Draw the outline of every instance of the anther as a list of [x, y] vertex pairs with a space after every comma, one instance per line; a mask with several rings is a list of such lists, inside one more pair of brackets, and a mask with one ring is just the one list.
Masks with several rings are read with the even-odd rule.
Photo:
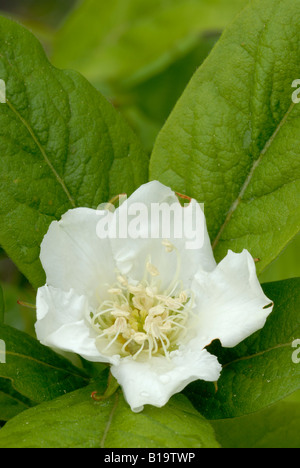
[[108, 291], [109, 294], [118, 295], [122, 293], [122, 290], [118, 288], [110, 288]]
[[150, 274], [150, 275], [154, 277], [159, 276], [159, 274], [160, 274], [158, 270], [154, 265], [149, 262], [147, 262], [147, 266], [146, 264], [147, 270]]
[[162, 245], [166, 248], [166, 252], [170, 253], [171, 252], [175, 249], [175, 247], [168, 239], [164, 239], [162, 242]]

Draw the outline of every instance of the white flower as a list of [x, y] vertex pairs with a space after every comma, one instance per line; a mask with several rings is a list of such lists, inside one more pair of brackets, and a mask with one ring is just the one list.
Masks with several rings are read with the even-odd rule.
[[[146, 403], [160, 407], [166, 404], [170, 397], [195, 380], [217, 381], [221, 372], [221, 366], [216, 358], [204, 348], [215, 339], [219, 339], [224, 347], [233, 347], [263, 326], [273, 307], [266, 308], [271, 302], [264, 294], [257, 278], [254, 260], [246, 250], [238, 255], [230, 251], [226, 257], [218, 266], [215, 261], [205, 225], [203, 246], [195, 250], [187, 250], [185, 237], [168, 239], [148, 238], [100, 239], [96, 232], [100, 211], [84, 208], [67, 211], [61, 221], [52, 223], [41, 247], [41, 260], [47, 276], [47, 284], [38, 290], [36, 331], [38, 339], [46, 346], [75, 353], [90, 361], [110, 363], [112, 373], [122, 387], [126, 398], [133, 411], [140, 411]], [[128, 200], [126, 209], [136, 202], [143, 203], [149, 208], [154, 203], [179, 204], [178, 198], [170, 189], [155, 181], [139, 188]], [[124, 209], [122, 204], [110, 218], [112, 224], [120, 210]], [[192, 207], [198, 208], [197, 201], [191, 200]], [[141, 232], [151, 228], [141, 225]], [[189, 232], [185, 229], [185, 234], [190, 240]]]

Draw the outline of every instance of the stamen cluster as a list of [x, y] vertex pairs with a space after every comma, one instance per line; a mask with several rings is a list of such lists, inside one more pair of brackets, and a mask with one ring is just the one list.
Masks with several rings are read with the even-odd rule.
[[[181, 284], [176, 276], [168, 288], [160, 295], [157, 277], [161, 274], [151, 262], [147, 260], [143, 280], [137, 284], [131, 284], [126, 276], [119, 274], [116, 283], [107, 290], [112, 299], [102, 302], [95, 313], [90, 313], [89, 318], [91, 325], [99, 334], [96, 341], [99, 351], [104, 354], [118, 354], [123, 357], [130, 355], [135, 359], [140, 358], [146, 359], [156, 355], [164, 355], [168, 358], [171, 351], [176, 349], [179, 336], [185, 333], [187, 321], [191, 310], [191, 301], [187, 292], [183, 290]], [[172, 251], [172, 244], [164, 245], [168, 253]]]

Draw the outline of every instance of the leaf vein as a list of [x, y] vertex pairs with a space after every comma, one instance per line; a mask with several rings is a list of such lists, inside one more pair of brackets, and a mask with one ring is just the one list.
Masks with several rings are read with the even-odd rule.
[[224, 369], [238, 362], [249, 360], [263, 355], [276, 349], [278, 349], [286, 347], [290, 347], [292, 346], [292, 342], [290, 343], [279, 344], [275, 346], [249, 356], [244, 356], [236, 359], [230, 362], [223, 365], [223, 369]]
[[219, 231], [212, 245], [213, 249], [215, 249], [219, 242], [224, 231], [231, 219], [233, 214], [239, 206], [243, 198], [256, 170], [260, 165], [265, 155], [272, 145], [274, 141], [286, 122], [295, 105], [296, 104], [292, 103], [288, 110], [278, 125], [270, 138], [267, 142], [260, 154], [259, 158], [255, 160], [249, 172], [238, 196], [233, 203], [227, 214], [226, 218]]
[[102, 439], [101, 438], [100, 448], [105, 448], [105, 444], [107, 436], [109, 432], [112, 422], [113, 418], [119, 402], [119, 392], [117, 392], [115, 397], [115, 401], [111, 411], [105, 428]]
[[[66, 369], [58, 367], [53, 365], [37, 359], [31, 356], [27, 356], [22, 354], [9, 351], [5, 350], [7, 351], [5, 352], [6, 356], [12, 356], [32, 361], [40, 365], [54, 369], [66, 373], [75, 377], [78, 377], [88, 381], [88, 378], [84, 377], [83, 375], [77, 374]], [[5, 379], [5, 376], [1, 376], [4, 377]]]
[[70, 193], [63, 180], [54, 167], [47, 155], [44, 149], [39, 141], [30, 125], [21, 115], [11, 102], [7, 98], [7, 104], [12, 111], [22, 123], [25, 127], [31, 136], [41, 153], [46, 163], [47, 164], [65, 193], [72, 207], [75, 208], [76, 206], [75, 202]]

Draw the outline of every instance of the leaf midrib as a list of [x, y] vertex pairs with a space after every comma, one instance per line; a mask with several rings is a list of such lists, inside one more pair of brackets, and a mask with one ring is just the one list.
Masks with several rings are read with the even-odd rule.
[[[5, 355], [8, 356], [8, 355], [27, 360], [32, 361], [37, 364], [40, 365], [68, 374], [71, 376], [77, 377], [82, 379], [88, 381], [88, 378], [74, 372], [72, 372], [62, 367], [59, 367], [37, 359], [31, 356], [23, 355], [23, 354], [10, 351], [6, 350]], [[7, 376], [0, 375], [0, 377], [7, 378]]]
[[279, 344], [267, 349], [263, 350], [252, 355], [240, 357], [227, 363], [222, 366], [223, 370], [228, 367], [236, 363], [243, 361], [250, 360], [254, 358], [262, 356], [267, 353], [277, 349], [288, 347], [290, 347], [292, 346], [292, 342], [288, 343], [285, 343]]
[[38, 148], [43, 158], [58, 182], [61, 186], [67, 197], [72, 207], [72, 208], [76, 208], [76, 204], [63, 180], [54, 167], [46, 153], [43, 147], [36, 136], [32, 128], [28, 122], [24, 119], [18, 111], [8, 99], [6, 99], [7, 104], [12, 111], [21, 122], [27, 130], [34, 142]]
[[218, 233], [215, 239], [212, 244], [212, 248], [215, 250], [221, 238], [223, 233], [230, 221], [234, 213], [237, 209], [242, 201], [246, 191], [250, 184], [252, 180], [254, 174], [256, 170], [260, 165], [265, 155], [271, 147], [276, 138], [285, 124], [288, 118], [295, 106], [293, 102], [277, 126], [275, 130], [265, 145], [258, 158], [255, 160], [248, 173], [244, 183], [237, 197], [232, 204], [223, 223], [220, 228]]
[[115, 400], [108, 419], [107, 422], [100, 444], [100, 448], [105, 448], [105, 443], [111, 426], [115, 412], [116, 412], [119, 402], [119, 391], [117, 391], [115, 395]]

